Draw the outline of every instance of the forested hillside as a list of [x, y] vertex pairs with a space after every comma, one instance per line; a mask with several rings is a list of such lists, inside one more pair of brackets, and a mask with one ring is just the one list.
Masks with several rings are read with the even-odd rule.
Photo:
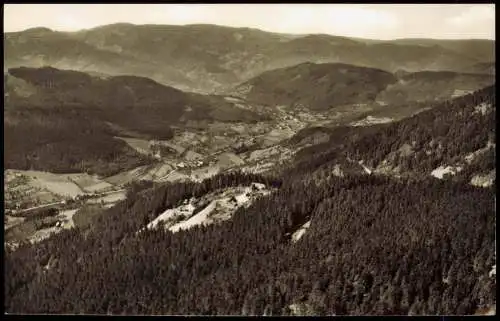
[[461, 73], [440, 71], [423, 71], [421, 72], [411, 73], [400, 76], [397, 83], [389, 86], [377, 96], [377, 100], [390, 105], [407, 102], [425, 102], [444, 101], [459, 96], [470, 93], [496, 83], [494, 75], [484, 74]]
[[396, 82], [395, 76], [386, 71], [343, 64], [322, 64], [304, 63], [291, 67], [268, 71], [238, 86], [235, 90], [238, 94], [249, 100], [273, 106], [282, 105], [292, 109], [299, 107], [314, 110], [325, 110], [343, 105], [372, 103], [380, 92], [389, 85]]
[[[199, 185], [172, 185], [147, 190], [135, 195], [100, 216], [92, 233], [84, 236], [77, 229], [58, 235], [36, 246], [26, 245], [14, 252], [6, 254], [6, 311], [34, 313], [218, 314], [270, 315], [280, 314], [470, 314], [480, 307], [495, 302], [495, 281], [488, 275], [494, 260], [494, 222], [493, 191], [460, 184], [431, 180], [410, 184], [380, 177], [358, 176], [339, 178], [326, 176], [316, 182], [299, 179], [285, 182], [276, 194], [259, 200], [246, 210], [239, 210], [230, 221], [177, 233], [161, 229], [135, 234], [137, 230], [157, 213], [191, 195], [226, 185], [259, 179], [240, 175], [214, 178], [205, 188]], [[290, 233], [309, 219], [311, 226], [299, 243], [290, 243]]]
[[[43, 107], [49, 109], [53, 106], [62, 106], [74, 108], [80, 107], [81, 112], [102, 114], [102, 118], [130, 127], [136, 124], [134, 128], [130, 129], [148, 132], [149, 127], [159, 127], [158, 120], [163, 120], [162, 126], [168, 130], [169, 125], [184, 123], [190, 120], [251, 121], [255, 122], [262, 119], [258, 115], [247, 110], [242, 110], [218, 96], [208, 96], [186, 92], [170, 87], [162, 85], [148, 78], [133, 76], [99, 77], [76, 71], [55, 69], [51, 67], [35, 68], [20, 67], [9, 69], [6, 85], [8, 96], [6, 104], [10, 106], [25, 105]], [[35, 88], [32, 92], [21, 95], [15, 90], [19, 87], [20, 80]], [[225, 117], [221, 119], [217, 117], [222, 111], [230, 114], [232, 118]], [[12, 76], [14, 80], [9, 87], [9, 81]], [[239, 113], [230, 112], [235, 108]], [[168, 135], [163, 132], [157, 135]]]
[[99, 122], [79, 110], [60, 108], [43, 109], [39, 108], [26, 108], [21, 109], [4, 110], [4, 167], [13, 169], [42, 170], [60, 173], [85, 172], [107, 176], [112, 175], [124, 170], [151, 163], [153, 160], [136, 152], [123, 141], [113, 138], [113, 134], [103, 122]]
[[[332, 135], [331, 141], [323, 144], [324, 153], [318, 153], [320, 145], [302, 150], [311, 160], [298, 162], [284, 175], [253, 175], [236, 172], [220, 174], [201, 183], [184, 183], [132, 186], [127, 199], [93, 218], [90, 230], [75, 229], [64, 232], [35, 245], [25, 244], [15, 251], [7, 250], [5, 260], [5, 304], [7, 312], [45, 313], [179, 314], [252, 315], [470, 314], [496, 303], [496, 281], [492, 272], [495, 261], [495, 228], [494, 189], [475, 187], [465, 180], [440, 180], [423, 173], [482, 147], [494, 133], [492, 117], [495, 104], [494, 86], [394, 124], [367, 127], [358, 132], [337, 129], [344, 139]], [[261, 197], [247, 208], [238, 209], [231, 219], [217, 224], [199, 226], [173, 233], [160, 225], [151, 231], [142, 228], [167, 209], [175, 207], [189, 199], [236, 185], [248, 185], [252, 181], [278, 188], [271, 195]], [[346, 171], [341, 177], [332, 172], [333, 165], [342, 161], [363, 159], [368, 166], [374, 166], [405, 144], [422, 148], [432, 139], [443, 147], [431, 149], [431, 154], [414, 151], [418, 161], [405, 161], [403, 156], [390, 161], [417, 176], [367, 175]], [[298, 229], [304, 229], [302, 237], [296, 237]], [[492, 109], [473, 109], [485, 105]]]
[[265, 118], [251, 111], [239, 108], [219, 97], [187, 93], [160, 84], [146, 78], [131, 76], [121, 76], [106, 78], [94, 77], [85, 73], [69, 70], [61, 70], [49, 67], [39, 68], [21, 68], [10, 69], [8, 74], [4, 76], [5, 83], [4, 112], [4, 159], [6, 168], [43, 170], [57, 172], [88, 172], [106, 176], [152, 162], [152, 160], [140, 155], [115, 136], [128, 136], [131, 132], [140, 138], [155, 139], [169, 139], [173, 137], [172, 126], [184, 126], [191, 121], [215, 122], [243, 122], [254, 123]]
[[[488, 142], [495, 143], [495, 86], [491, 86], [472, 94], [449, 101], [429, 111], [421, 113], [397, 123], [383, 126], [381, 130], [374, 135], [367, 135], [351, 146], [347, 153], [357, 159], [361, 158], [371, 166], [375, 167], [385, 160], [395, 167], [400, 166], [402, 172], [408, 171], [422, 173], [429, 172], [441, 165], [454, 165], [458, 162], [463, 162], [466, 156], [487, 146]], [[409, 149], [408, 153], [403, 152], [403, 149]], [[392, 156], [396, 159], [388, 159]], [[391, 153], [395, 151], [400, 153]]]
[[378, 109], [401, 109], [399, 105], [441, 101], [445, 101], [455, 97], [464, 95], [494, 84], [495, 80], [494, 75], [462, 73], [443, 71], [424, 71], [412, 73], [401, 71], [391, 73], [383, 70], [339, 63], [303, 63], [298, 65], [265, 72], [235, 87], [233, 93], [250, 101], [265, 104], [271, 107], [281, 105], [291, 109], [300, 108], [315, 111], [323, 111], [337, 108], [344, 105], [384, 105]]
[[306, 171], [312, 166], [333, 168], [336, 164], [346, 166], [353, 162], [363, 161], [369, 168], [381, 173], [411, 177], [422, 177], [429, 176], [433, 170], [441, 166], [460, 167], [458, 178], [470, 181], [474, 174], [484, 174], [494, 170], [495, 130], [495, 86], [491, 86], [465, 96], [441, 103], [436, 103], [431, 109], [395, 123], [363, 127], [338, 127], [330, 130], [329, 141], [301, 150], [297, 155], [294, 170], [304, 167]]

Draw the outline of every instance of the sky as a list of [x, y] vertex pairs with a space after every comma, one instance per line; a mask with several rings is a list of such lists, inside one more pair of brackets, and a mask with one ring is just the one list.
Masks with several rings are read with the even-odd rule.
[[235, 27], [250, 27], [272, 32], [298, 34], [309, 34], [316, 33], [385, 40], [403, 38], [469, 39], [467, 38], [495, 39], [495, 4], [185, 4], [4, 4], [4, 32], [20, 31], [35, 27], [45, 27], [60, 31], [73, 31], [92, 28], [97, 26], [121, 22], [137, 24], [159, 24], [174, 25], [197, 24], [214, 24]]

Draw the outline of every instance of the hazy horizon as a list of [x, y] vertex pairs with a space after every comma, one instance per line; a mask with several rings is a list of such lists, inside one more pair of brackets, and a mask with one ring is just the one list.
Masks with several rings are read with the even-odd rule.
[[412, 40], [418, 39], [437, 40], [444, 40], [457, 41], [462, 40], [495, 41], [495, 39], [481, 38], [442, 38], [420, 37], [392, 38], [394, 39], [381, 39], [361, 37], [351, 36], [347, 36], [335, 34], [315, 33], [287, 33], [270, 31], [252, 27], [234, 27], [225, 25], [221, 25], [209, 23], [202, 23], [178, 24], [179, 25], [154, 23], [150, 24], [139, 24], [127, 22], [117, 22], [108, 24], [100, 25], [90, 28], [86, 28], [75, 30], [63, 30], [53, 29], [42, 25], [38, 26], [31, 27], [23, 30], [6, 32], [4, 33], [9, 33], [24, 32], [29, 30], [43, 28], [48, 29], [55, 32], [69, 32], [69, 33], [82, 31], [89, 30], [112, 25], [125, 24], [136, 26], [178, 26], [183, 27], [199, 25], [215, 26], [220, 27], [224, 27], [238, 29], [253, 29], [271, 33], [295, 36], [320, 35], [344, 37], [348, 38], [357, 39], [362, 39], [380, 41]]
[[[139, 25], [215, 25], [225, 27], [257, 29], [268, 32], [296, 35], [321, 34], [336, 36], [381, 40], [413, 39], [418, 38], [448, 40], [470, 39], [485, 40], [495, 40], [495, 4], [146, 4], [5, 4], [4, 9], [4, 32], [16, 32], [42, 27], [57, 31], [71, 32], [119, 23]], [[17, 19], [21, 15], [31, 19]]]

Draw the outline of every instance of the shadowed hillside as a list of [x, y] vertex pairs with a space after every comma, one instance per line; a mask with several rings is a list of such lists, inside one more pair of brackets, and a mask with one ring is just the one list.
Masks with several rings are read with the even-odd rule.
[[237, 87], [236, 92], [250, 101], [254, 101], [272, 106], [283, 105], [291, 108], [301, 107], [313, 110], [324, 110], [343, 105], [370, 103], [375, 101], [376, 96], [390, 84], [396, 82], [396, 78], [391, 74], [385, 71], [342, 64], [319, 64], [305, 63], [296, 66], [269, 71]]
[[390, 106], [382, 109], [401, 109], [401, 105], [426, 102], [441, 101], [464, 95], [493, 84], [495, 80], [494, 75], [480, 74], [471, 74], [441, 71], [425, 71], [414, 73], [399, 71], [394, 74], [381, 70], [350, 65], [329, 63], [323, 64], [304, 63], [296, 66], [268, 71], [236, 87], [233, 93], [252, 101], [271, 106], [282, 105], [292, 108], [303, 108], [317, 111], [326, 110], [345, 105], [364, 104]]
[[128, 132], [135, 132], [140, 137], [151, 139], [169, 139], [173, 137], [172, 125], [183, 126], [189, 122], [200, 120], [207, 122], [232, 122], [236, 121], [254, 123], [264, 118], [251, 111], [241, 109], [220, 97], [186, 93], [173, 88], [164, 86], [150, 79], [132, 76], [121, 76], [106, 78], [93, 77], [85, 73], [48, 67], [38, 69], [21, 67], [10, 69], [8, 75], [4, 76], [5, 84], [4, 128], [5, 138], [5, 163], [7, 168], [22, 169], [52, 170], [57, 172], [89, 170], [99, 174], [111, 174], [143, 164], [146, 160], [139, 161], [139, 156], [121, 141], [112, 137]]

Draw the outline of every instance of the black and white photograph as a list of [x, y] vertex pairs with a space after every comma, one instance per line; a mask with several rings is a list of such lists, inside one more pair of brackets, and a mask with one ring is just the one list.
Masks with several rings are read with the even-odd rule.
[[11, 3], [3, 5], [4, 104], [3, 139], [4, 182], [4, 315], [204, 316], [496, 316], [496, 206], [495, 3], [458, 4], [445, 4], [277, 3], [141, 3], [115, 4]]

